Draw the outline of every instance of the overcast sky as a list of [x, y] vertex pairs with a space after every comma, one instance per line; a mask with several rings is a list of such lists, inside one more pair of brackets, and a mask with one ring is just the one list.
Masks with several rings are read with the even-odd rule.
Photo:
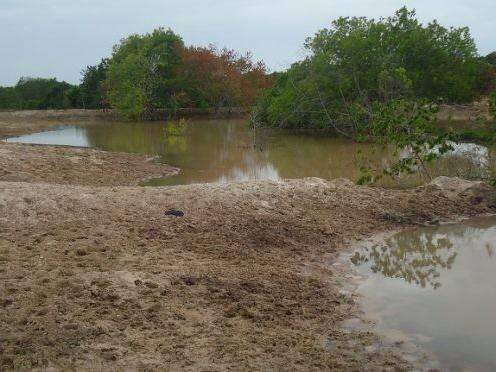
[[252, 51], [255, 57], [264, 60], [271, 70], [282, 69], [303, 56], [302, 43], [307, 36], [328, 25], [332, 19], [341, 16], [365, 15], [371, 17], [387, 16], [403, 5], [416, 9], [423, 22], [436, 18], [444, 25], [469, 26], [482, 55], [496, 49], [496, 0], [415, 0], [405, 1], [383, 0], [39, 0], [0, 0], [0, 85], [14, 85], [20, 76], [53, 77], [73, 83], [79, 82], [81, 69], [86, 65], [95, 64], [102, 58], [110, 55], [112, 46], [122, 38], [132, 33], [145, 33], [159, 26], [169, 27], [182, 36], [187, 44], [204, 45], [212, 43], [220, 47], [226, 46], [241, 51]]

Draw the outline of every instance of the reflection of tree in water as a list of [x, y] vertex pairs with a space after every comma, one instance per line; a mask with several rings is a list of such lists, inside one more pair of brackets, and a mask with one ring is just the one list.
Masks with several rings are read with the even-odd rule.
[[451, 269], [458, 254], [452, 250], [453, 246], [452, 242], [447, 238], [441, 236], [434, 231], [429, 232], [410, 234], [401, 234], [388, 239], [384, 243], [367, 248], [365, 252], [356, 252], [351, 260], [356, 266], [366, 263], [371, 263], [371, 270], [375, 273], [382, 273], [384, 276], [392, 278], [403, 278], [406, 282], [417, 284], [424, 288], [429, 284], [434, 289], [440, 288], [441, 284], [439, 280], [441, 270], [447, 270]]

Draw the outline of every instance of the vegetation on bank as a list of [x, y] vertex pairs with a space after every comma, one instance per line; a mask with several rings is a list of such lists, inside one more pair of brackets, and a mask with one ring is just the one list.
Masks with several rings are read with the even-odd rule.
[[253, 62], [250, 55], [241, 56], [231, 50], [218, 50], [214, 47], [186, 47], [181, 38], [170, 30], [159, 29], [147, 35], [133, 35], [121, 41], [119, 45], [115, 46], [113, 54], [109, 61], [106, 80], [109, 104], [127, 117], [143, 117], [158, 109], [175, 110], [181, 108], [212, 108], [248, 106], [253, 105], [260, 90], [269, 86], [271, 80], [263, 63]]
[[251, 54], [241, 55], [232, 50], [226, 49], [219, 50], [213, 46], [204, 47], [186, 46], [181, 37], [170, 30], [159, 28], [148, 34], [129, 36], [116, 45], [110, 58], [104, 59], [96, 66], [88, 66], [82, 73], [82, 81], [80, 85], [74, 86], [64, 82], [58, 82], [54, 79], [22, 78], [16, 86], [0, 88], [0, 109], [18, 109], [115, 108], [124, 117], [135, 119], [146, 119], [153, 111], [162, 109], [175, 110], [181, 108], [203, 108], [252, 107], [259, 95], [261, 90], [270, 86], [273, 78], [267, 73], [264, 63], [253, 61]]
[[[493, 54], [484, 58], [479, 56], [468, 28], [445, 28], [435, 20], [426, 25], [419, 22], [414, 11], [410, 11], [404, 7], [390, 17], [376, 20], [363, 17], [339, 18], [333, 22], [330, 28], [321, 30], [313, 37], [307, 39], [305, 46], [309, 54], [307, 58], [294, 64], [286, 72], [278, 73], [275, 85], [264, 93], [252, 115], [253, 125], [293, 129], [329, 130], [360, 141], [372, 141], [394, 146], [399, 161], [383, 169], [372, 169], [364, 164], [362, 182], [372, 182], [384, 176], [395, 177], [403, 173], [420, 171], [430, 178], [426, 164], [452, 149], [453, 136], [439, 131], [436, 127], [436, 112], [440, 103], [463, 103], [476, 101], [496, 90], [496, 67]], [[494, 92], [492, 100], [494, 108]]]
[[321, 30], [313, 37], [307, 39], [305, 46], [309, 53], [307, 58], [294, 64], [286, 72], [278, 73], [275, 85], [266, 92], [255, 113], [257, 122], [266, 126], [294, 129], [330, 129], [347, 134], [354, 134], [370, 127], [374, 115], [382, 104], [401, 99], [410, 101], [421, 100], [434, 103], [457, 103], [472, 102], [496, 89], [496, 66], [493, 54], [485, 58], [479, 58], [475, 44], [467, 28], [445, 28], [436, 21], [424, 25], [417, 20], [415, 12], [402, 7], [394, 16], [377, 20], [365, 18], [339, 18], [333, 22], [330, 28]]

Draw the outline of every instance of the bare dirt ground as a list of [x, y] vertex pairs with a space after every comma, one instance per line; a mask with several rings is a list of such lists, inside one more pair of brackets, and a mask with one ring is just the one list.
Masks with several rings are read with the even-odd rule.
[[149, 178], [159, 178], [179, 173], [179, 169], [163, 164], [156, 163], [151, 159], [143, 155], [107, 152], [90, 149], [65, 146], [47, 146], [6, 143], [0, 143], [0, 181], [44, 182], [49, 183], [106, 186], [135, 185]]
[[[430, 186], [412, 190], [392, 190], [358, 187], [346, 181], [326, 182], [318, 178], [280, 182], [250, 182], [221, 185], [197, 185], [161, 188], [92, 187], [0, 182], [0, 364], [3, 369], [54, 367], [58, 369], [230, 370], [406, 369], [410, 366], [391, 350], [365, 351], [376, 338], [371, 332], [345, 332], [339, 325], [356, 311], [354, 300], [340, 293], [342, 274], [329, 265], [349, 242], [375, 232], [462, 215], [474, 215], [495, 211], [496, 203], [492, 189], [484, 185], [443, 178]], [[172, 208], [184, 211], [184, 217], [167, 216], [164, 212]]]

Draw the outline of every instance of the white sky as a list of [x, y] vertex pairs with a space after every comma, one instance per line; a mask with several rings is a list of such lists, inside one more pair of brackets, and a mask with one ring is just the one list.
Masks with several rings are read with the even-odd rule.
[[366, 16], [373, 17], [388, 16], [403, 5], [416, 9], [420, 19], [426, 21], [436, 18], [444, 25], [469, 26], [482, 55], [496, 49], [496, 0], [412, 0], [408, 1], [380, 0], [164, 0], [0, 0], [0, 85], [14, 85], [20, 76], [53, 77], [73, 83], [80, 81], [80, 72], [86, 65], [95, 64], [102, 58], [110, 55], [112, 46], [122, 38], [132, 33], [146, 33], [160, 26], [170, 27], [182, 36], [187, 44], [204, 45], [212, 43], [220, 47], [226, 46], [241, 51], [252, 51], [255, 57], [264, 60], [271, 70], [283, 69], [303, 56], [303, 41], [321, 28], [328, 26], [331, 20], [340, 16]]

